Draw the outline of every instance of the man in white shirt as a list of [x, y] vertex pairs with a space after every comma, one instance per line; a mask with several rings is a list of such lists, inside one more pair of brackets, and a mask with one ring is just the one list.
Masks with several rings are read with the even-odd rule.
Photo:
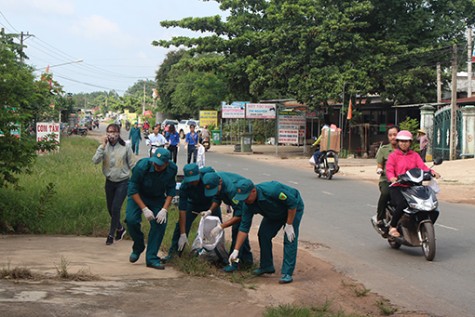
[[152, 156], [156, 149], [156, 148], [163, 147], [167, 144], [167, 140], [166, 140], [165, 136], [160, 133], [159, 132], [161, 124], [156, 124], [153, 129], [153, 133], [148, 135], [148, 139], [146, 139], [146, 145], [151, 147], [150, 148], [150, 157]]

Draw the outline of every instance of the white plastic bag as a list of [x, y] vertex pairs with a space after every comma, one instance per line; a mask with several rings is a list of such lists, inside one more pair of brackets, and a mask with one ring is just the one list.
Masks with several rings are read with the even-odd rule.
[[211, 230], [221, 223], [220, 217], [212, 216], [208, 216], [204, 218], [201, 218], [197, 232], [197, 236], [194, 241], [192, 245], [192, 252], [196, 253], [197, 255], [210, 261], [221, 262], [226, 263], [228, 258], [228, 253], [226, 249], [225, 242], [225, 238], [224, 231], [221, 231], [215, 238], [211, 234]]
[[315, 160], [314, 155], [312, 155], [309, 160], [310, 165], [314, 166], [315, 164]]
[[436, 179], [435, 178], [434, 176], [430, 181], [428, 185], [435, 193], [439, 193], [440, 192], [440, 188]]
[[197, 152], [197, 162], [196, 162], [199, 168], [201, 168], [205, 166], [205, 149], [203, 145], [199, 145]]

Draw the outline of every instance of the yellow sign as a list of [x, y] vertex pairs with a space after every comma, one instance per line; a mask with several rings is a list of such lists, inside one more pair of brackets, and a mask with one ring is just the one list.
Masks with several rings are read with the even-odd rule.
[[217, 127], [218, 125], [218, 112], [213, 110], [203, 110], [199, 112], [199, 123], [200, 127], [208, 126], [212, 126]]

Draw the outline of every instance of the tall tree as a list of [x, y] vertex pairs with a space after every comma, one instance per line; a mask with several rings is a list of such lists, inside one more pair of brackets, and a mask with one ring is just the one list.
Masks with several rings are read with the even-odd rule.
[[269, 89], [315, 106], [340, 97], [344, 85], [352, 92], [362, 94], [379, 94], [397, 103], [433, 101], [436, 61], [447, 62], [450, 57], [448, 50], [452, 43], [462, 43], [465, 28], [474, 24], [474, 2], [470, 0], [443, 1], [431, 0], [405, 0], [390, 1], [368, 0], [243, 0], [216, 0], [229, 14], [225, 22], [218, 16], [199, 18], [188, 18], [177, 21], [161, 21], [163, 27], [180, 27], [195, 31], [208, 32], [213, 34], [196, 38], [177, 37], [167, 41], [154, 41], [153, 45], [187, 47], [191, 53], [216, 52], [224, 57], [217, 67], [225, 74], [229, 86], [235, 94], [244, 97], [248, 94], [254, 99], [262, 97]]

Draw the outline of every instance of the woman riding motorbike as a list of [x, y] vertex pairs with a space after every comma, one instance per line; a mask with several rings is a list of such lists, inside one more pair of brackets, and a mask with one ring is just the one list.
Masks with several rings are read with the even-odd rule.
[[397, 148], [390, 154], [386, 163], [386, 173], [388, 181], [391, 183], [389, 190], [392, 202], [396, 207], [390, 223], [389, 235], [396, 237], [400, 237], [400, 234], [397, 229], [397, 225], [399, 220], [403, 214], [404, 209], [409, 206], [401, 191], [407, 186], [397, 183], [398, 176], [405, 173], [412, 168], [419, 168], [425, 171], [430, 171], [432, 175], [439, 179], [440, 175], [426, 166], [418, 153], [410, 149], [413, 139], [412, 133], [406, 130], [402, 130], [396, 135], [397, 144]]

